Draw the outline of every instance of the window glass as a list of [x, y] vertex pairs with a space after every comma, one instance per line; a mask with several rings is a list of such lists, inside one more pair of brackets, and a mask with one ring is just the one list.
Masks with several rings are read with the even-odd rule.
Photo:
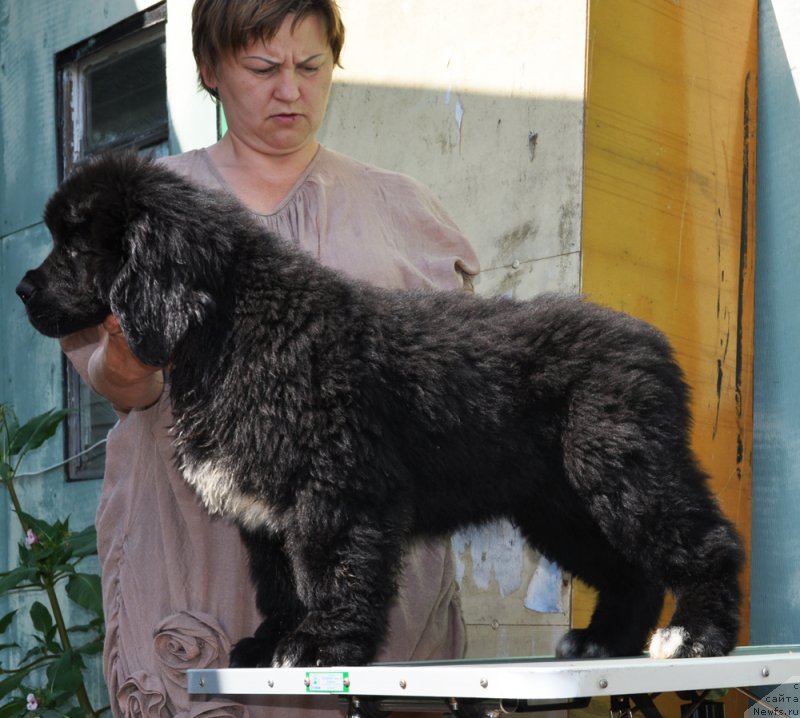
[[86, 73], [86, 140], [85, 153], [92, 154], [111, 146], [135, 144], [142, 146], [148, 145], [155, 135], [163, 135], [167, 127], [166, 81], [165, 66], [165, 42], [160, 40], [117, 55], [88, 69]]

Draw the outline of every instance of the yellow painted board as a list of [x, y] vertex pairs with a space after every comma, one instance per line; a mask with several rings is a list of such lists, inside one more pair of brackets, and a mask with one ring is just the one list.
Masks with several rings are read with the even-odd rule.
[[[728, 516], [735, 521], [749, 548], [751, 492], [753, 315], [753, 262], [755, 247], [755, 144], [757, 93], [757, 0], [589, 0], [582, 240], [582, 292], [595, 301], [630, 312], [656, 324], [671, 338], [693, 393], [694, 430], [693, 445]], [[572, 625], [586, 625], [591, 614], [593, 597], [586, 587], [574, 587]], [[744, 608], [741, 643], [747, 642], [749, 595]], [[741, 587], [748, 592], [746, 574]]]

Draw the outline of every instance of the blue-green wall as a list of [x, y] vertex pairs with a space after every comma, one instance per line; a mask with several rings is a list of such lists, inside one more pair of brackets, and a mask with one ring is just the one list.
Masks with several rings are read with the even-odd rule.
[[[54, 54], [108, 27], [153, 2], [128, 0], [0, 0], [0, 403], [11, 405], [21, 420], [62, 404], [61, 356], [57, 342], [38, 336], [29, 326], [13, 289], [25, 270], [39, 263], [48, 250], [49, 236], [41, 221], [43, 205], [57, 183], [56, 86], [54, 71]], [[69, 516], [72, 528], [80, 528], [93, 523], [100, 487], [97, 481], [66, 484], [61, 468], [20, 481], [16, 484], [24, 510], [50, 521]], [[11, 510], [6, 492], [0, 487], [0, 572], [14, 565], [21, 532]], [[59, 435], [25, 464], [23, 471], [32, 472], [63, 460], [63, 438]], [[98, 706], [107, 704], [98, 658], [89, 687]], [[23, 595], [0, 600], [0, 615], [15, 607], [27, 616], [27, 603], [40, 596]], [[30, 647], [25, 622], [19, 622], [16, 639], [24, 648]], [[97, 571], [97, 564], [83, 568]]]
[[800, 100], [792, 71], [800, 58], [800, 11], [795, 0], [761, 0], [758, 115], [756, 295], [753, 514], [753, 540], [751, 638], [753, 644], [800, 643], [800, 373], [797, 368], [800, 361], [800, 282], [797, 275], [800, 270]]

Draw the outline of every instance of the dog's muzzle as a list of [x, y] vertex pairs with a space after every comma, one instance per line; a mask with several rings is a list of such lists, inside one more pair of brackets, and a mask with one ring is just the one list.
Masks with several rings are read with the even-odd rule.
[[36, 286], [29, 277], [30, 272], [26, 274], [18, 284], [15, 291], [22, 301], [23, 303], [27, 304], [29, 300], [33, 297], [37, 290]]

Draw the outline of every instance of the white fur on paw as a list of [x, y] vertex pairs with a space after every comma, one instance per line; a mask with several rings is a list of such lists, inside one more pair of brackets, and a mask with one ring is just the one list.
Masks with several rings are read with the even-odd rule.
[[655, 630], [649, 644], [649, 653], [652, 658], [661, 659], [673, 658], [681, 654], [685, 649], [689, 642], [689, 636], [687, 632], [683, 627], [675, 626]]
[[277, 659], [273, 661], [272, 666], [274, 668], [291, 668], [295, 666], [297, 662], [296, 659], [286, 655], [284, 655], [282, 659]]

